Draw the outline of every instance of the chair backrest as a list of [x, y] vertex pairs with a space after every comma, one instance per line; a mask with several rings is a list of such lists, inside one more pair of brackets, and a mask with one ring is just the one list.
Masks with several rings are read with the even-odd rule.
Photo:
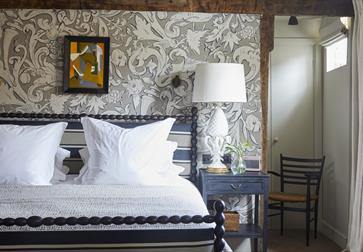
[[281, 185], [281, 192], [284, 192], [284, 185], [286, 184], [303, 185], [307, 185], [308, 182], [306, 174], [314, 175], [313, 176], [309, 184], [315, 186], [317, 196], [319, 194], [319, 190], [321, 178], [325, 161], [325, 155], [321, 158], [303, 158], [283, 156], [284, 155], [280, 154], [280, 163]]

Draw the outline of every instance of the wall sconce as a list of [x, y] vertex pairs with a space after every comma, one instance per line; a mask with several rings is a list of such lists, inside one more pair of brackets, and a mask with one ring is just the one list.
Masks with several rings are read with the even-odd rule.
[[177, 74], [172, 80], [172, 85], [174, 88], [178, 88], [181, 84], [181, 80], [179, 76]]

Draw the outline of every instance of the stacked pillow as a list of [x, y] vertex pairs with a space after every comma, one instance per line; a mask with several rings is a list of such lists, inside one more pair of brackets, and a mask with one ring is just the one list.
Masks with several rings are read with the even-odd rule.
[[167, 139], [175, 119], [169, 118], [165, 120], [133, 128], [129, 129], [123, 128], [101, 120], [86, 117], [81, 119], [85, 134], [87, 148], [80, 151], [81, 156], [85, 164], [76, 180], [83, 184], [130, 184], [153, 185], [163, 185], [168, 183], [168, 178], [175, 176], [180, 173], [183, 169], [172, 164], [172, 160], [173, 154], [176, 149], [176, 143], [167, 141]]
[[67, 179], [67, 175], [69, 171], [69, 169], [68, 167], [63, 165], [63, 163], [65, 159], [70, 157], [70, 151], [67, 150], [62, 148], [58, 147], [55, 158], [54, 169], [53, 177], [52, 178], [51, 183], [54, 184], [59, 182], [64, 181]]
[[[7, 125], [0, 125], [0, 184], [14, 184], [37, 185], [49, 185], [54, 173], [54, 169], [58, 148], [65, 129], [67, 127], [67, 123], [62, 122], [41, 126], [29, 126]], [[62, 153], [57, 156], [65, 156]], [[58, 162], [59, 161], [63, 157], [59, 157]]]

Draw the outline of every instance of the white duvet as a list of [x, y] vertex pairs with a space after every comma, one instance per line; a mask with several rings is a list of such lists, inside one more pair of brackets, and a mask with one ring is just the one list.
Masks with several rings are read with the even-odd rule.
[[[188, 181], [179, 177], [177, 177], [171, 181], [169, 186], [114, 185], [81, 185], [63, 184], [48, 186], [0, 185], [0, 218], [13, 217], [11, 218], [36, 216], [47, 217], [79, 217], [84, 216], [89, 217], [96, 216], [100, 217], [107, 216], [140, 216], [205, 215], [209, 214], [198, 190]], [[124, 229], [174, 229], [207, 228], [213, 227], [213, 224], [183, 224], [175, 225], [171, 224], [163, 225], [152, 225], [144, 224], [146, 225], [96, 226], [59, 226], [47, 227], [43, 226], [35, 229], [28, 227], [0, 227], [0, 231], [9, 231], [30, 230], [28, 231], [71, 230]]]

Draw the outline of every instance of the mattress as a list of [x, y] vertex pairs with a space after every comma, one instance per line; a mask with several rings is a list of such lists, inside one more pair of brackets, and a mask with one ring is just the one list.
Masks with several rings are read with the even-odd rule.
[[[183, 178], [177, 177], [167, 186], [118, 185], [82, 185], [72, 184], [71, 180], [60, 184], [49, 186], [40, 186], [6, 185], [0, 186], [0, 218], [13, 217], [11, 218], [36, 216], [47, 217], [80, 217], [84, 216], [89, 217], [96, 216], [100, 217], [107, 216], [115, 217], [116, 216], [160, 216], [164, 215], [168, 216], [175, 215], [207, 215], [208, 211], [199, 192], [193, 184]], [[150, 229], [154, 230], [159, 229], [206, 229], [213, 228], [214, 224], [169, 224], [163, 225], [159, 224], [153, 225], [148, 224], [140, 225], [112, 225], [82, 226], [78, 225], [72, 226], [44, 226], [33, 228], [27, 226], [23, 227], [9, 227], [1, 226], [0, 231], [57, 231], [92, 230], [146, 230]]]

